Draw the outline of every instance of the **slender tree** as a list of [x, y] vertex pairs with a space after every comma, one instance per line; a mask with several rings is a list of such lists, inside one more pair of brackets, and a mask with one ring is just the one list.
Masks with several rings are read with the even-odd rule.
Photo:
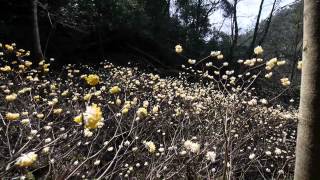
[[319, 179], [320, 175], [320, 17], [320, 0], [304, 0], [304, 19], [303, 42], [303, 64], [302, 73], [301, 96], [299, 113], [299, 117], [297, 141], [296, 153], [295, 172], [294, 180], [311, 180]]
[[32, 27], [33, 39], [34, 53], [34, 57], [36, 61], [44, 59], [41, 47], [40, 38], [39, 30], [38, 19], [38, 0], [31, 0], [32, 6]]
[[252, 54], [252, 52], [254, 48], [255, 43], [257, 38], [259, 26], [261, 14], [262, 12], [264, 1], [265, 0], [261, 0], [261, 1], [258, 14], [254, 30], [254, 32], [252, 40], [247, 53], [250, 57]]
[[262, 45], [268, 33], [270, 26], [270, 25], [272, 21], [273, 15], [275, 9], [276, 3], [279, 1], [275, 0], [274, 0], [272, 8], [269, 16], [267, 20], [265, 28], [262, 36], [261, 39], [260, 39], [258, 44], [261, 45]]
[[233, 60], [234, 56], [234, 51], [237, 46], [238, 43], [239, 31], [237, 16], [237, 6], [238, 0], [234, 0], [233, 9], [233, 27], [234, 25], [233, 29], [234, 33], [233, 31], [232, 44], [230, 50], [230, 59]]

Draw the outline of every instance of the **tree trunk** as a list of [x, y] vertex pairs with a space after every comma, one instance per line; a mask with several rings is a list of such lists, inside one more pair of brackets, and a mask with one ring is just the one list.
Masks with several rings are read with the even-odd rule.
[[261, 45], [262, 45], [268, 33], [270, 26], [270, 25], [272, 21], [273, 14], [275, 9], [275, 6], [277, 2], [277, 0], [274, 0], [274, 1], [269, 17], [267, 21], [265, 29], [261, 39], [260, 40], [258, 44]]
[[311, 180], [319, 179], [320, 175], [320, 18], [320, 0], [304, 0], [304, 17], [303, 52], [302, 84], [301, 85], [301, 96], [299, 114], [298, 132], [297, 139], [296, 155], [295, 172], [294, 180]]
[[228, 59], [233, 60], [234, 56], [234, 51], [237, 46], [239, 34], [239, 30], [237, 18], [237, 6], [238, 0], [234, 0], [233, 11], [233, 21], [234, 31], [233, 29], [234, 33], [232, 34], [234, 34], [231, 47], [230, 50], [230, 58]]
[[38, 6], [38, 0], [31, 0], [32, 6], [32, 24], [33, 42], [33, 47], [34, 47], [33, 51], [35, 60], [38, 61], [44, 59], [41, 47], [40, 38], [38, 22], [38, 12], [37, 14]]
[[263, 7], [264, 1], [265, 0], [261, 0], [261, 1], [258, 14], [255, 27], [254, 30], [253, 38], [251, 43], [250, 45], [247, 53], [250, 58], [253, 53], [253, 51], [254, 47], [258, 32], [260, 19]]

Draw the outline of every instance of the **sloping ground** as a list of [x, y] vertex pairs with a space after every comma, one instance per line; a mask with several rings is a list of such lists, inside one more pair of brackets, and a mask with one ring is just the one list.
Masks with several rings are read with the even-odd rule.
[[[295, 140], [297, 119], [296, 110], [270, 104], [264, 100], [254, 96], [254, 90], [227, 83], [224, 79], [192, 83], [186, 79], [195, 72], [191, 67], [187, 67], [188, 73], [182, 73], [176, 78], [160, 78], [158, 74], [147, 73], [135, 67], [120, 67], [104, 61], [95, 67], [84, 65], [68, 65], [59, 70], [49, 71], [49, 61], [31, 65], [29, 61], [23, 61], [24, 56], [20, 55], [16, 63], [9, 61], [5, 55], [1, 61], [0, 90], [0, 176], [4, 178], [29, 177], [54, 179], [105, 178], [112, 179], [121, 178], [156, 179], [206, 179], [221, 178], [224, 174], [234, 179], [290, 179], [293, 174]], [[5, 54], [16, 53], [16, 49], [5, 48]], [[205, 74], [198, 71], [199, 77]]]

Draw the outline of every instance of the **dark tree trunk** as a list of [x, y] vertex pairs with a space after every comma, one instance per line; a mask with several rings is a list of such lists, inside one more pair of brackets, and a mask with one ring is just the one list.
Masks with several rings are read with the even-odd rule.
[[258, 14], [255, 27], [254, 30], [254, 32], [251, 44], [250, 45], [247, 53], [250, 58], [253, 53], [253, 51], [257, 36], [258, 32], [260, 19], [263, 7], [264, 1], [265, 0], [261, 0], [261, 1]]
[[303, 42], [303, 65], [302, 72], [301, 97], [299, 111], [299, 117], [297, 141], [296, 152], [295, 173], [294, 180], [314, 180], [319, 179], [320, 175], [320, 17], [320, 0], [304, 0], [304, 19]]
[[268, 33], [270, 26], [270, 25], [272, 21], [273, 14], [275, 9], [275, 6], [277, 2], [277, 0], [274, 0], [274, 1], [271, 12], [270, 13], [269, 18], [268, 18], [264, 32], [258, 44], [261, 45], [262, 45]]
[[38, 61], [44, 59], [41, 47], [40, 38], [39, 30], [38, 19], [38, 12], [37, 14], [38, 8], [38, 0], [31, 0], [32, 6], [32, 26], [33, 44], [33, 52], [35, 60], [36, 61]]
[[234, 34], [231, 47], [230, 50], [230, 60], [233, 60], [234, 56], [234, 51], [237, 46], [238, 41], [239, 31], [237, 19], [237, 6], [238, 0], [234, 0], [233, 11], [233, 21], [234, 27], [234, 31], [233, 35]]

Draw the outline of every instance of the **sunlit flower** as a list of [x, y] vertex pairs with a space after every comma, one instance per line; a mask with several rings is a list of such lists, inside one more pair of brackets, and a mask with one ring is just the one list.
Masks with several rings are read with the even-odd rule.
[[270, 59], [268, 62], [267, 60], [266, 66], [266, 70], [270, 70], [275, 66], [276, 66], [278, 61], [277, 58], [274, 58]]
[[137, 116], [141, 119], [147, 116], [148, 114], [147, 109], [143, 107], [142, 107], [138, 109], [137, 112]]
[[11, 71], [11, 67], [7, 65], [5, 66], [0, 68], [1, 71], [4, 72], [10, 72]]
[[37, 159], [38, 155], [34, 152], [30, 152], [26, 154], [23, 154], [17, 159], [15, 164], [20, 167], [27, 167], [32, 166]]
[[123, 108], [121, 111], [122, 114], [124, 115], [128, 114], [129, 110], [128, 108]]
[[118, 86], [114, 86], [110, 88], [109, 93], [112, 94], [117, 94], [121, 92], [121, 90]]
[[283, 78], [281, 79], [280, 80], [282, 85], [286, 87], [290, 85], [291, 83], [288, 78]]
[[208, 151], [206, 154], [206, 159], [212, 162], [215, 162], [216, 158], [216, 153], [213, 151]]
[[20, 114], [18, 113], [12, 113], [8, 112], [7, 114], [6, 112], [6, 119], [12, 121], [16, 120], [20, 118]]
[[87, 83], [88, 84], [92, 86], [95, 86], [100, 83], [100, 80], [98, 75], [94, 74], [90, 74], [89, 76], [85, 77], [85, 79]]
[[150, 153], [154, 153], [156, 151], [156, 147], [154, 143], [152, 141], [148, 141], [144, 143], [146, 148], [147, 148]]
[[215, 57], [221, 54], [221, 51], [211, 51], [210, 56]]
[[46, 154], [50, 151], [50, 147], [46, 146], [48, 147], [44, 147], [42, 150], [42, 153]]
[[254, 53], [257, 55], [259, 55], [263, 53], [263, 48], [261, 46], [257, 46], [254, 50]]
[[44, 114], [43, 113], [40, 113], [36, 114], [36, 117], [39, 119], [43, 119], [44, 118]]
[[15, 100], [16, 100], [17, 96], [17, 94], [13, 93], [14, 94], [8, 95], [5, 97], [6, 101], [11, 102]]
[[217, 59], [220, 60], [224, 58], [223, 54], [221, 54], [217, 56]]
[[188, 63], [193, 65], [194, 64], [196, 63], [196, 60], [192, 59], [188, 59]]
[[57, 109], [53, 109], [53, 114], [54, 114], [58, 115], [62, 113], [63, 109], [59, 108]]
[[25, 61], [24, 64], [25, 66], [30, 67], [32, 64], [33, 63], [29, 61]]
[[73, 118], [73, 121], [79, 124], [81, 124], [83, 119], [83, 118], [82, 114], [79, 115]]
[[274, 152], [276, 153], [274, 154], [280, 155], [282, 153], [281, 149], [277, 148], [276, 148]]
[[28, 119], [22, 119], [21, 122], [21, 124], [25, 125], [29, 125], [30, 124], [30, 120]]
[[179, 54], [182, 53], [183, 49], [181, 45], [176, 45], [175, 48], [175, 52]]
[[277, 61], [277, 65], [280, 66], [284, 65], [285, 63], [286, 65], [286, 61], [284, 60], [280, 61]]
[[96, 105], [97, 104], [92, 104], [91, 106], [87, 106], [86, 109], [85, 113], [83, 113], [83, 117], [85, 128], [92, 129], [94, 129], [98, 127], [98, 123], [102, 121], [102, 113], [101, 108]]
[[100, 160], [96, 160], [94, 163], [95, 166], [98, 166], [99, 165], [101, 161]]
[[250, 161], [251, 160], [255, 158], [257, 156], [253, 153], [252, 152], [249, 156]]
[[84, 100], [87, 101], [91, 99], [93, 94], [89, 93], [87, 94], [83, 97]]
[[93, 135], [93, 131], [92, 133], [89, 129], [85, 128], [84, 131], [84, 136], [87, 137], [91, 137]]
[[261, 99], [260, 102], [265, 105], [266, 104], [268, 104], [268, 101], [265, 99]]
[[152, 109], [152, 113], [155, 114], [159, 112], [159, 106], [154, 106]]
[[13, 51], [14, 49], [15, 48], [11, 45], [7, 44], [5, 44], [5, 49], [8, 51]]
[[184, 143], [184, 147], [188, 150], [189, 150], [194, 153], [198, 153], [200, 150], [200, 144], [192, 142], [191, 140], [186, 140]]
[[269, 78], [268, 79], [272, 77], [273, 73], [271, 72], [267, 73], [265, 76], [265, 78]]
[[199, 153], [200, 151], [200, 144], [196, 143], [192, 143], [190, 147], [190, 151], [194, 153]]

